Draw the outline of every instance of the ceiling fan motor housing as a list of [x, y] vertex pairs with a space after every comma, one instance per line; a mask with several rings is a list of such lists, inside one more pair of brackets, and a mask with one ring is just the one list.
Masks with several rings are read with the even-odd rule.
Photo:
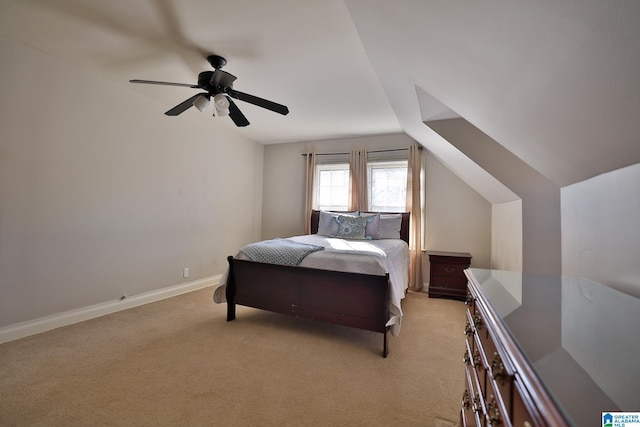
[[206, 71], [199, 73], [198, 80], [198, 86], [214, 94], [221, 92], [225, 89], [221, 87], [217, 89], [211, 82], [212, 77], [214, 73], [213, 71]]

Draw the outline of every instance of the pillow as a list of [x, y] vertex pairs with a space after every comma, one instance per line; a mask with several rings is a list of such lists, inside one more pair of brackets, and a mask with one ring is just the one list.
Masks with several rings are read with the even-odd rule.
[[380, 214], [379, 235], [380, 239], [401, 239], [400, 233], [402, 222], [402, 214]]
[[338, 224], [336, 220], [337, 216], [325, 211], [320, 211], [319, 217], [318, 228], [317, 234], [321, 235], [330, 236], [337, 233], [338, 229]]
[[367, 217], [367, 222], [365, 230], [365, 238], [375, 240], [380, 239], [380, 213], [360, 213], [360, 217]]
[[334, 235], [329, 236], [334, 237], [348, 239], [366, 239], [365, 234], [365, 230], [367, 222], [367, 217], [358, 217], [342, 215], [338, 215], [337, 219], [338, 225], [338, 232]]
[[320, 211], [319, 218], [317, 235], [321, 235], [330, 236], [334, 235], [338, 233], [338, 225], [337, 218], [339, 215], [350, 216], [358, 216], [359, 212], [358, 211], [345, 213], [341, 214], [333, 212], [327, 211]]

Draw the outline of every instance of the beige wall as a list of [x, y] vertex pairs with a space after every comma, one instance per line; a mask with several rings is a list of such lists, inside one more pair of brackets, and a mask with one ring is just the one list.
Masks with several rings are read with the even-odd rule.
[[[462, 252], [468, 252], [472, 255], [471, 266], [475, 268], [490, 268], [491, 262], [491, 204], [454, 174], [438, 160], [428, 154], [426, 163], [427, 225], [427, 250]], [[428, 260], [424, 271], [428, 272]]]
[[568, 275], [585, 277], [640, 297], [640, 164], [627, 167], [562, 188], [562, 254], [563, 274]]
[[264, 150], [264, 162], [262, 235], [262, 239], [269, 239], [303, 234], [305, 229], [304, 214], [305, 188], [305, 159], [301, 154], [305, 152], [305, 144], [300, 143], [267, 145]]
[[[354, 148], [364, 148], [370, 150], [408, 147], [414, 140], [403, 134], [393, 134], [358, 138], [271, 145], [265, 147], [262, 238], [285, 237], [304, 233], [304, 158], [301, 154], [311, 150], [319, 152], [347, 152]], [[491, 205], [483, 198], [427, 152], [426, 172], [427, 188], [427, 250], [470, 252], [473, 256], [472, 265], [476, 267], [489, 268], [491, 257]], [[428, 261], [425, 256], [425, 281], [428, 281]]]
[[353, 149], [367, 149], [371, 150], [382, 149], [406, 148], [414, 141], [403, 134], [388, 135], [354, 138], [279, 144], [265, 146], [264, 157], [264, 177], [263, 192], [264, 196], [263, 209], [262, 236], [265, 239], [279, 237], [285, 237], [304, 233], [305, 165], [305, 159], [302, 154], [313, 151], [320, 153], [348, 152]]
[[522, 200], [516, 200], [516, 201], [492, 205], [492, 242], [491, 269], [514, 271], [522, 271], [523, 262], [522, 257], [522, 238], [523, 234], [522, 223]]
[[[208, 114], [206, 119], [190, 111], [177, 118], [164, 116], [165, 107], [84, 70], [78, 70], [28, 47], [0, 37], [0, 55], [3, 59], [0, 77], [0, 257], [0, 327], [117, 299], [124, 295], [131, 296], [222, 273], [226, 263], [225, 257], [242, 245], [259, 238], [261, 220], [263, 147], [224, 130]], [[190, 278], [182, 278], [183, 267], [190, 268]]]

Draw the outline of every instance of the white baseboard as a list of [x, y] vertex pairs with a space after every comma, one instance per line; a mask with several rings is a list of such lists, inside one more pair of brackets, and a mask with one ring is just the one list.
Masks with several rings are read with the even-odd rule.
[[152, 291], [146, 293], [81, 308], [0, 328], [0, 344], [39, 333], [91, 319], [138, 306], [183, 294], [217, 284], [222, 275], [217, 275]]

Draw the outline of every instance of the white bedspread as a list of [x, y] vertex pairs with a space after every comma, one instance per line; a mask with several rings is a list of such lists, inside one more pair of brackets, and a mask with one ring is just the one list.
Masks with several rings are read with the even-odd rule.
[[[392, 335], [397, 336], [400, 330], [402, 317], [401, 302], [408, 287], [408, 275], [409, 255], [407, 243], [399, 239], [361, 240], [349, 240], [333, 238], [314, 234], [310, 235], [297, 236], [288, 238], [297, 242], [323, 246], [324, 250], [311, 253], [303, 259], [299, 266], [312, 268], [377, 275], [385, 275], [388, 271], [390, 280], [390, 319], [387, 324], [390, 328]], [[213, 300], [217, 303], [226, 303], [226, 285], [228, 272], [227, 268], [214, 292]], [[242, 259], [248, 259], [243, 253], [238, 253], [235, 258]]]

